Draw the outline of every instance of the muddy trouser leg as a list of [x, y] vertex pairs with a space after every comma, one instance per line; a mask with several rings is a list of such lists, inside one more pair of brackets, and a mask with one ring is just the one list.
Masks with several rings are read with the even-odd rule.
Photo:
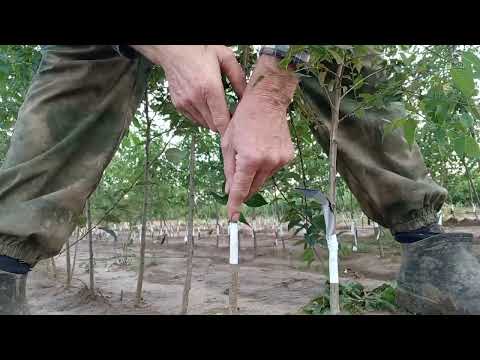
[[119, 55], [109, 45], [53, 46], [42, 47], [42, 60], [19, 112], [9, 150], [0, 170], [0, 254], [21, 260], [33, 265], [40, 260], [54, 256], [59, 253], [66, 240], [71, 234], [90, 194], [94, 191], [120, 143], [143, 96], [151, 64], [143, 56], [132, 61]]
[[[401, 103], [392, 101], [386, 110], [367, 110], [361, 118], [351, 114], [340, 122], [337, 135], [338, 147], [337, 169], [359, 202], [362, 209], [368, 217], [395, 233], [413, 231], [437, 222], [437, 214], [446, 199], [447, 191], [432, 180], [423, 161], [418, 145], [414, 144], [411, 151], [400, 128], [387, 135], [384, 131], [385, 120], [391, 121], [405, 116], [405, 111]], [[328, 155], [329, 146], [330, 112], [329, 103], [323, 88], [314, 77], [302, 79], [300, 91], [312, 111], [312, 130], [317, 140]], [[353, 99], [346, 98], [341, 108], [341, 117], [352, 112], [358, 106]]]

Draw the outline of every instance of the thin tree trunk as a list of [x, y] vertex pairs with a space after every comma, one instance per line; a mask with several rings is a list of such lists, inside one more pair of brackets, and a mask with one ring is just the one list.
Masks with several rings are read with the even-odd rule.
[[145, 114], [147, 125], [145, 137], [146, 138], [145, 147], [144, 177], [144, 195], [143, 199], [142, 222], [141, 228], [140, 251], [139, 266], [137, 283], [136, 294], [136, 305], [140, 305], [142, 298], [142, 292], [144, 272], [145, 257], [147, 224], [148, 212], [148, 203], [150, 188], [149, 160], [150, 156], [150, 144], [151, 138], [150, 134], [151, 122], [149, 115], [148, 90], [145, 90]]
[[[329, 156], [330, 164], [329, 182], [330, 186], [330, 200], [334, 216], [333, 217], [333, 225], [335, 230], [336, 218], [336, 185], [337, 163], [337, 131], [339, 123], [341, 96], [341, 87], [343, 71], [343, 64], [339, 64], [337, 68], [335, 87], [332, 102], [333, 107], [331, 112], [332, 116], [331, 123]], [[338, 278], [337, 277], [336, 282], [330, 283], [330, 308], [332, 314], [338, 314], [340, 311]], [[331, 258], [329, 262], [329, 270], [330, 274], [338, 274], [338, 253], [331, 254], [332, 250], [329, 249], [329, 255]], [[330, 268], [335, 265], [337, 268]]]
[[216, 246], [218, 249], [219, 245], [220, 233], [219, 216], [218, 211], [218, 207], [219, 206], [215, 205], [216, 213]]
[[66, 241], [66, 270], [67, 274], [66, 281], [66, 285], [65, 285], [67, 289], [70, 287], [71, 283], [71, 264], [70, 259], [71, 261], [70, 250], [70, 240], [69, 242], [70, 237], [68, 237]]
[[54, 279], [57, 279], [57, 274], [55, 261], [53, 256], [51, 259], [52, 268]]
[[73, 278], [75, 270], [76, 260], [78, 247], [80, 234], [80, 227], [77, 227], [77, 233], [75, 247], [74, 253], [73, 260], [72, 268], [70, 278], [70, 283]]
[[374, 231], [376, 238], [379, 250], [379, 254], [382, 259], [384, 256], [384, 251], [381, 236], [381, 229], [377, 223], [374, 223]]
[[[477, 203], [477, 205], [480, 205], [480, 201], [478, 197], [477, 191], [474, 186], [473, 183], [471, 175], [464, 157], [462, 157], [462, 162], [464, 169], [465, 167], [465, 172], [467, 176], [470, 193], [470, 197], [472, 201], [473, 204]], [[476, 206], [474, 207], [475, 219], [479, 220], [478, 219], [477, 213], [476, 209]]]
[[257, 238], [255, 228], [252, 227], [253, 242], [254, 250], [254, 256], [256, 259], [257, 255]]
[[94, 262], [93, 243], [93, 239], [92, 230], [90, 230], [92, 227], [91, 210], [90, 199], [88, 199], [87, 202], [87, 227], [89, 230], [88, 234], [89, 244], [89, 264], [90, 286], [90, 293], [92, 297], [95, 297], [95, 292], [94, 269]]
[[195, 202], [194, 204], [195, 184], [194, 180], [195, 178], [195, 145], [196, 139], [194, 134], [192, 134], [191, 143], [190, 158], [189, 173], [190, 171], [189, 182], [189, 193], [188, 197], [189, 209], [188, 217], [187, 236], [187, 269], [185, 281], [183, 294], [181, 314], [186, 314], [188, 309], [189, 295], [191, 287], [191, 283], [193, 263], [194, 241], [193, 224], [194, 210]]
[[[473, 203], [477, 202], [475, 203], [478, 205], [480, 205], [480, 201], [477, 193], [471, 178], [470, 172], [466, 163], [464, 157], [462, 157], [462, 163], [464, 166], [469, 184], [470, 190], [470, 194], [472, 202]], [[476, 220], [478, 220], [478, 217], [476, 213], [476, 207], [474, 210]]]

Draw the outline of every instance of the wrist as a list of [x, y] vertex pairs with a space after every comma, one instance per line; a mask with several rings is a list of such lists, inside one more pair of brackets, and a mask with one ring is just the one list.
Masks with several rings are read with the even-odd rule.
[[258, 60], [253, 74], [249, 82], [247, 89], [247, 91], [266, 100], [271, 102], [275, 105], [286, 109], [291, 102], [299, 81], [297, 77], [293, 71], [280, 68], [278, 58], [270, 55], [261, 55]]
[[151, 61], [153, 64], [159, 65], [163, 67], [165, 60], [167, 56], [167, 51], [168, 45], [128, 45]]

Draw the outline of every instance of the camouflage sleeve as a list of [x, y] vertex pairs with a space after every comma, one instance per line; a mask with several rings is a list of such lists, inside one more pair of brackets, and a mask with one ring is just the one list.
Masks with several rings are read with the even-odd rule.
[[113, 49], [120, 55], [126, 57], [130, 59], [135, 59], [138, 55], [138, 53], [131, 47], [127, 45], [112, 45]]

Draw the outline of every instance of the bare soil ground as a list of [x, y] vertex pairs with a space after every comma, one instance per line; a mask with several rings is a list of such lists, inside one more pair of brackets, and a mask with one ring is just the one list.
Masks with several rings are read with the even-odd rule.
[[[185, 247], [182, 238], [170, 238], [168, 244], [161, 245], [158, 241], [147, 240], [146, 264], [144, 284], [144, 304], [138, 308], [134, 304], [139, 244], [134, 244], [129, 248], [128, 257], [122, 256], [121, 237], [117, 244], [108, 238], [94, 242], [95, 261], [96, 299], [91, 299], [87, 288], [88, 280], [88, 243], [85, 239], [79, 243], [74, 279], [70, 288], [65, 290], [65, 253], [56, 257], [56, 278], [49, 260], [42, 262], [32, 271], [27, 284], [27, 290], [32, 314], [180, 314], [186, 268]], [[274, 248], [273, 233], [258, 234], [258, 257], [253, 257], [253, 241], [246, 232], [241, 241], [240, 287], [239, 298], [240, 314], [300, 314], [302, 307], [312, 299], [325, 291], [328, 263], [326, 250], [320, 248], [321, 261], [317, 260], [308, 268], [301, 258], [303, 245], [293, 245], [299, 238], [287, 238], [284, 250], [281, 242]], [[229, 275], [227, 235], [223, 235], [218, 249], [215, 245], [215, 236], [203, 237], [196, 243], [188, 314], [227, 314]], [[359, 251], [351, 252], [352, 235], [344, 235], [339, 238], [342, 248], [339, 269], [342, 283], [351, 280], [357, 281], [369, 288], [393, 281], [400, 266], [400, 247], [392, 239], [383, 241], [385, 256], [380, 259], [378, 247], [373, 235], [373, 227], [359, 229]], [[462, 226], [447, 227], [447, 231], [474, 233], [474, 250], [480, 256], [480, 226], [472, 226]], [[121, 259], [128, 259], [128, 264], [119, 264]]]

